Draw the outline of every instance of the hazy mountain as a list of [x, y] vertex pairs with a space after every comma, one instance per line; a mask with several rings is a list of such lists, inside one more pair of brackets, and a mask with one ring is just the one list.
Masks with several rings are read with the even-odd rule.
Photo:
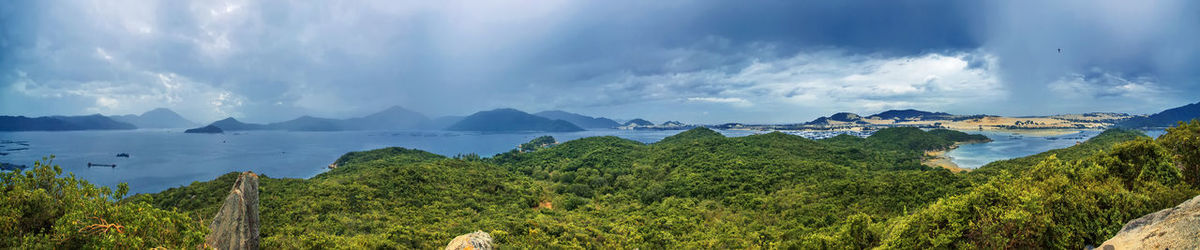
[[436, 129], [444, 129], [462, 120], [466, 116], [443, 116], [432, 119], [430, 127]]
[[207, 126], [185, 130], [184, 134], [185, 133], [203, 133], [212, 134], [223, 133], [222, 129], [213, 125], [207, 125]]
[[278, 130], [301, 131], [330, 131], [353, 130], [383, 130], [406, 129], [421, 129], [430, 128], [432, 123], [428, 118], [421, 114], [396, 106], [381, 111], [367, 116], [358, 118], [340, 119], [323, 118], [308, 116], [302, 116], [291, 120], [266, 124], [258, 124], [242, 123], [233, 118], [229, 118], [209, 124], [227, 131], [250, 130]]
[[158, 108], [146, 112], [140, 115], [127, 115], [113, 116], [109, 117], [114, 120], [131, 124], [139, 128], [176, 128], [191, 127], [197, 124], [184, 118], [170, 109], [162, 108]]
[[623, 124], [623, 126], [637, 125], [638, 126], [652, 126], [655, 124], [653, 123], [648, 121], [640, 118], [635, 118]]
[[926, 120], [935, 119], [946, 119], [952, 116], [951, 114], [942, 112], [930, 112], [911, 109], [907, 109], [903, 110], [888, 110], [868, 117], [879, 119], [892, 119], [909, 120], [919, 118]]
[[551, 111], [546, 111], [535, 113], [535, 115], [551, 119], [565, 120], [583, 128], [614, 128], [622, 125], [610, 119], [601, 117], [597, 118], [558, 110], [553, 110]]
[[137, 129], [134, 125], [127, 123], [116, 121], [108, 117], [98, 114], [84, 116], [57, 116], [39, 117], [33, 118], [21, 116], [0, 116], [0, 131], [53, 131], [76, 130], [108, 130]]
[[392, 107], [376, 113], [359, 118], [352, 118], [341, 121], [341, 126], [346, 129], [367, 130], [417, 129], [433, 128], [433, 122], [423, 114], [403, 108], [399, 106], [392, 106]]
[[1118, 127], [1132, 128], [1153, 127], [1167, 127], [1174, 126], [1181, 121], [1188, 121], [1200, 118], [1200, 102], [1169, 109], [1152, 115], [1140, 117], [1131, 118], [1117, 124]]
[[547, 118], [530, 114], [514, 109], [509, 109], [505, 108], [478, 112], [464, 118], [460, 121], [447, 128], [447, 130], [462, 131], [487, 131], [491, 132], [512, 131], [530, 131], [563, 132], [582, 131], [583, 129], [573, 123], [563, 120], [554, 120]]
[[269, 128], [265, 125], [261, 124], [243, 123], [234, 118], [230, 117], [225, 119], [214, 122], [209, 125], [215, 126], [225, 131], [254, 130], [265, 130]]
[[678, 121], [666, 121], [659, 125], [659, 126], [666, 127], [673, 127], [683, 126], [687, 125], [683, 123]]
[[343, 120], [332, 119], [307, 116], [302, 116], [295, 119], [282, 122], [272, 123], [266, 125], [266, 129], [277, 130], [302, 131], [336, 131], [343, 130]]

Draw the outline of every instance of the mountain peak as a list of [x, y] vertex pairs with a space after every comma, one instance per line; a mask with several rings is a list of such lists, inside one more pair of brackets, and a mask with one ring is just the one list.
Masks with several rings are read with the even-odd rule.
[[123, 122], [132, 124], [139, 128], [181, 128], [196, 125], [195, 123], [184, 118], [170, 109], [160, 107], [145, 112], [140, 115], [135, 115], [131, 114], [127, 115], [113, 116], [110, 118]]
[[550, 110], [536, 113], [534, 115], [555, 120], [564, 120], [583, 128], [613, 128], [618, 127], [622, 125], [610, 119], [600, 117], [593, 117], [575, 113], [559, 110]]
[[845, 112], [841, 112], [833, 115], [829, 117], [831, 120], [838, 121], [848, 122], [860, 120], [861, 116], [858, 115], [853, 113]]
[[144, 116], [154, 114], [171, 114], [178, 115], [177, 113], [170, 109], [162, 107], [160, 107], [145, 112], [141, 115]]
[[624, 126], [636, 125], [637, 126], [652, 126], [655, 124], [653, 123], [648, 121], [640, 118], [635, 118], [625, 123]]
[[951, 116], [951, 114], [943, 112], [932, 112], [913, 109], [906, 109], [902, 110], [889, 110], [870, 116], [875, 117], [882, 119], [910, 119], [919, 117], [928, 118]]
[[566, 132], [581, 131], [583, 129], [573, 123], [559, 119], [554, 119], [533, 115], [519, 110], [508, 108], [501, 108], [487, 111], [481, 111], [464, 118], [456, 123], [447, 128], [448, 130], [467, 131], [535, 131]]

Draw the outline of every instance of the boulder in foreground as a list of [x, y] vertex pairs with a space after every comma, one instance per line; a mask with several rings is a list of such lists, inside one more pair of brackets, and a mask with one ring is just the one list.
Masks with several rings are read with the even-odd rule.
[[1128, 222], [1117, 235], [1102, 244], [1100, 249], [1200, 249], [1200, 196], [1197, 196], [1175, 207], [1162, 210]]
[[482, 231], [477, 231], [472, 233], [461, 235], [455, 238], [447, 245], [446, 250], [489, 250], [494, 249], [491, 236], [487, 233]]

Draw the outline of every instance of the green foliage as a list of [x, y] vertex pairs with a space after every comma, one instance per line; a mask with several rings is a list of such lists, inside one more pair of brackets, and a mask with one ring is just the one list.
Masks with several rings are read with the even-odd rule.
[[28, 171], [0, 173], [0, 221], [0, 248], [47, 249], [51, 248], [74, 249], [106, 249], [123, 248], [140, 249], [157, 247], [180, 248], [194, 248], [202, 245], [207, 229], [200, 222], [181, 213], [159, 209], [143, 202], [115, 203], [114, 199], [120, 199], [128, 190], [127, 184], [119, 184], [116, 193], [107, 187], [97, 187], [72, 175], [61, 177], [62, 169], [56, 165], [51, 165], [51, 157], [34, 163], [34, 167]]
[[928, 131], [928, 133], [942, 138], [954, 142], [988, 142], [992, 140], [984, 135], [974, 134], [970, 134], [963, 132], [954, 130], [942, 129], [935, 129]]
[[1145, 137], [1115, 145], [1110, 152], [1096, 154], [1086, 159], [1075, 161], [1064, 161], [1052, 154], [1024, 172], [1005, 172], [966, 193], [943, 199], [912, 215], [901, 217], [890, 228], [884, 246], [902, 248], [1081, 248], [1087, 245], [1096, 245], [1113, 236], [1125, 222], [1183, 201], [1197, 194], [1197, 190], [1178, 185], [1180, 176], [1177, 170], [1169, 164], [1170, 155], [1164, 148]]
[[[492, 234], [500, 246], [511, 248], [834, 248], [838, 249], [891, 248], [1078, 248], [1108, 239], [1128, 220], [1175, 204], [1199, 192], [1182, 184], [1173, 148], [1133, 131], [1110, 130], [1080, 145], [1043, 154], [989, 164], [986, 169], [962, 175], [919, 164], [925, 150], [945, 149], [956, 142], [980, 140], [974, 136], [937, 130], [887, 128], [866, 139], [849, 136], [812, 140], [776, 132], [729, 139], [709, 129], [694, 129], [650, 145], [610, 136], [583, 138], [524, 153], [515, 150], [489, 158], [467, 157], [446, 158], [418, 150], [394, 148], [347, 154], [338, 160], [340, 167], [307, 180], [260, 178], [263, 247], [268, 248], [438, 248], [455, 236], [481, 229]], [[230, 173], [212, 181], [131, 198], [125, 202], [147, 202], [157, 206], [178, 208], [200, 218], [213, 214], [236, 176]]]
[[923, 131], [921, 129], [912, 127], [897, 127], [895, 128], [889, 128], [881, 129], [867, 138], [868, 142], [878, 145], [892, 147], [898, 149], [918, 150], [922, 151], [933, 150], [944, 150], [954, 145], [954, 141], [946, 139], [944, 136]]
[[1159, 137], [1157, 141], [1174, 153], [1173, 161], [1181, 167], [1184, 181], [1190, 184], [1194, 187], [1200, 188], [1200, 120], [1194, 119], [1187, 123], [1179, 122], [1177, 126], [1167, 129], [1167, 133]]
[[519, 145], [518, 148], [521, 152], [530, 152], [556, 144], [556, 142], [554, 138], [550, 136], [540, 136], [526, 143]]
[[724, 135], [705, 127], [697, 127], [665, 138], [656, 143], [658, 144], [673, 143], [690, 141], [695, 140], [707, 139], [720, 138], [724, 138]]

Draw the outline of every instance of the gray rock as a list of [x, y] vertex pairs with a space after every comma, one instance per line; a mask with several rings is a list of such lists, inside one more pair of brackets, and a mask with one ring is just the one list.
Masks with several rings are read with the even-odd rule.
[[456, 237], [447, 245], [446, 250], [490, 250], [494, 249], [491, 236], [487, 233], [482, 231], [477, 231], [472, 233], [461, 235]]
[[230, 193], [226, 198], [224, 203], [215, 216], [210, 226], [211, 232], [206, 238], [206, 245], [218, 249], [258, 249], [259, 243], [259, 230], [260, 224], [258, 210], [258, 175], [248, 171], [241, 174], [235, 182]]
[[1200, 249], [1200, 196], [1197, 196], [1175, 207], [1162, 210], [1128, 222], [1117, 235], [1102, 244], [1100, 249]]

